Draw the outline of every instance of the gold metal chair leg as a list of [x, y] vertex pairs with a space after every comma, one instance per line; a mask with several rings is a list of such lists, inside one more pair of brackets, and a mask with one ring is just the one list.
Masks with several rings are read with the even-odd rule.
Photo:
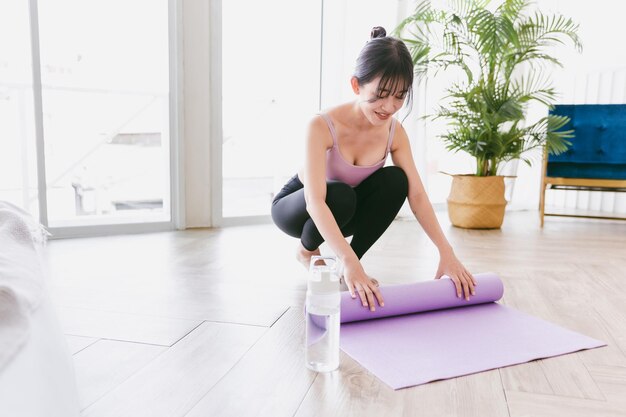
[[540, 193], [539, 213], [540, 219], [540, 227], [544, 227], [545, 207], [545, 200], [546, 186], [545, 182], [542, 181], [542, 183]]

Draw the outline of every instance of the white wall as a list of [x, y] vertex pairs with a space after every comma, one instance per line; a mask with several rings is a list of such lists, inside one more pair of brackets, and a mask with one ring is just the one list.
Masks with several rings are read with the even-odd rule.
[[202, 0], [183, 0], [183, 93], [183, 144], [184, 154], [183, 170], [185, 189], [183, 194], [185, 199], [185, 227], [208, 227], [212, 225], [211, 209], [210, 140], [211, 116], [210, 61], [210, 23], [209, 2]]

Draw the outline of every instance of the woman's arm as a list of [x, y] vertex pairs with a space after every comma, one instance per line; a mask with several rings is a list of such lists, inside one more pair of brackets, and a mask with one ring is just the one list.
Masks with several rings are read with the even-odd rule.
[[328, 128], [321, 117], [316, 117], [310, 122], [306, 136], [305, 162], [303, 183], [307, 211], [313, 220], [319, 232], [340, 260], [344, 263], [354, 261], [356, 255], [344, 238], [326, 202], [326, 152], [333, 144]]
[[462, 289], [465, 294], [465, 298], [469, 299], [470, 294], [474, 294], [474, 287], [476, 283], [472, 275], [455, 256], [453, 249], [444, 235], [416, 168], [412, 154], [408, 137], [403, 127], [398, 123], [392, 149], [392, 159], [395, 165], [403, 169], [408, 179], [408, 201], [411, 209], [416, 218], [428, 236], [438, 249], [440, 256], [440, 263], [435, 278], [437, 279], [444, 275], [448, 275], [455, 283], [458, 297], [461, 297]]
[[364, 306], [369, 305], [371, 311], [375, 309], [374, 296], [378, 299], [379, 304], [383, 306], [383, 301], [377, 286], [367, 276], [357, 256], [344, 237], [332, 214], [326, 202], [326, 152], [333, 145], [333, 141], [325, 121], [317, 115], [309, 124], [306, 135], [306, 143], [304, 175], [304, 192], [307, 210], [319, 232], [330, 247], [344, 265], [344, 276], [352, 297], [356, 298], [355, 289], [359, 295]]

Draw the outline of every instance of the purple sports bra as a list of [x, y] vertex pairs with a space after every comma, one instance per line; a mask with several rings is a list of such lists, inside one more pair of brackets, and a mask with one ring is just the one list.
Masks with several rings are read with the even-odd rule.
[[388, 141], [385, 156], [377, 163], [373, 165], [359, 166], [349, 163], [344, 159], [339, 150], [335, 128], [329, 116], [324, 113], [319, 114], [324, 118], [328, 125], [333, 141], [333, 147], [327, 150], [326, 177], [330, 180], [336, 180], [341, 181], [353, 187], [357, 186], [366, 178], [377, 170], [383, 167], [390, 151], [395, 131], [396, 120], [392, 118]]

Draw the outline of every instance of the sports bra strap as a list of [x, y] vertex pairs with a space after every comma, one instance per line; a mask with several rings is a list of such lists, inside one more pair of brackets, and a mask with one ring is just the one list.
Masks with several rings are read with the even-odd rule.
[[319, 114], [323, 117], [327, 124], [329, 128], [333, 141], [333, 147], [337, 147], [337, 138], [335, 129], [333, 124], [329, 116], [325, 113], [321, 113]]
[[395, 132], [396, 123], [396, 119], [394, 118], [392, 118], [391, 126], [389, 136], [387, 148], [386, 153], [386, 155], [388, 155], [390, 151], [392, 144]]

